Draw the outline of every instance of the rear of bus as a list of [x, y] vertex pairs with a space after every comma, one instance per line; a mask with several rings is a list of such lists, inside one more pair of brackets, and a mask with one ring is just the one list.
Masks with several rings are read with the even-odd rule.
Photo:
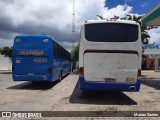
[[141, 58], [142, 54], [141, 41], [141, 35], [139, 23], [132, 21], [116, 21], [96, 20], [89, 20], [91, 21], [86, 21], [82, 27], [81, 32], [80, 46], [79, 59], [79, 74], [80, 90], [91, 90], [114, 91], [139, 91], [140, 87], [140, 81], [138, 78], [138, 72], [141, 68]]
[[15, 37], [14, 42], [12, 56], [12, 70], [13, 80], [16, 81], [50, 81], [52, 77], [52, 63], [53, 55], [51, 51], [53, 51], [52, 48], [52, 39], [50, 36], [44, 35], [20, 35]]

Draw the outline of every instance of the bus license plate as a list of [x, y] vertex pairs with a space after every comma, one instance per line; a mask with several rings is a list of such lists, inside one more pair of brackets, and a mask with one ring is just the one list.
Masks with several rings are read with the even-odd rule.
[[33, 73], [28, 73], [28, 75], [33, 76], [35, 74]]

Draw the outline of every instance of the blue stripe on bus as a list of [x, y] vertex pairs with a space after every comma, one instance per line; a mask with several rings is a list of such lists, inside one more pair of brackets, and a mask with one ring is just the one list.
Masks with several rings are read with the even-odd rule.
[[109, 83], [105, 82], [93, 82], [85, 80], [84, 77], [79, 77], [80, 90], [86, 90], [101, 91], [113, 91], [118, 92], [125, 91], [129, 91], [129, 89], [131, 86], [135, 86], [136, 87], [134, 91], [139, 91], [140, 89], [141, 80], [138, 79], [137, 82], [133, 83], [124, 83], [120, 82], [112, 83], [107, 82]]

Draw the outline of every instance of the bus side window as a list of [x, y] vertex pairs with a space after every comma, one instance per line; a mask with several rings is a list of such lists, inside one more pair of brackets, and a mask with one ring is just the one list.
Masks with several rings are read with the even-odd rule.
[[57, 44], [58, 43], [54, 42], [54, 53], [57, 58]]
[[65, 60], [65, 52], [66, 52], [63, 48], [63, 57]]
[[62, 55], [63, 51], [63, 50], [61, 46], [60, 47], [60, 57], [63, 58], [63, 53]]
[[60, 46], [58, 44], [58, 55], [61, 59], [60, 50]]
[[55, 54], [55, 43], [56, 42], [52, 41], [53, 53], [54, 56]]
[[60, 57], [60, 47], [58, 43], [57, 46], [57, 56]]

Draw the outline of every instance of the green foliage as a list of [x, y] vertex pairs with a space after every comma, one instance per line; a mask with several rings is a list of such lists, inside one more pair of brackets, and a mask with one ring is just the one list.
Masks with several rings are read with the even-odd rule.
[[[142, 16], [128, 15], [127, 15], [123, 18], [118, 17], [120, 16], [115, 16], [112, 18], [110, 19], [115, 19], [128, 20], [135, 21], [139, 23], [141, 27], [141, 37], [143, 45], [145, 45], [149, 44], [149, 39], [150, 37], [147, 31], [148, 30], [149, 30], [157, 27], [143, 26], [141, 26], [141, 18]], [[102, 17], [103, 16], [96, 15], [101, 19], [106, 19]]]
[[77, 46], [72, 49], [71, 53], [71, 57], [72, 61], [76, 62], [77, 61], [79, 60], [79, 43]]
[[4, 57], [8, 57], [11, 61], [12, 57], [12, 47], [2, 47], [4, 48], [0, 49], [0, 54], [4, 56]]

